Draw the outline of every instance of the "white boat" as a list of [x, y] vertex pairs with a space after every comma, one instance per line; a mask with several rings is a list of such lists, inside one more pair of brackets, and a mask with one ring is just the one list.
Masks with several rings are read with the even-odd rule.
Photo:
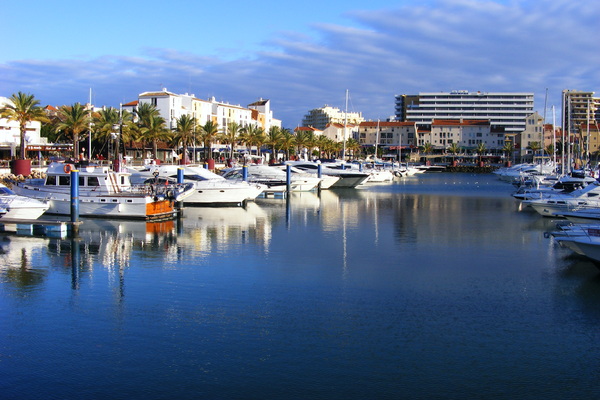
[[71, 170], [78, 169], [79, 173], [79, 216], [87, 217], [142, 219], [146, 220], [174, 218], [178, 212], [175, 206], [175, 201], [181, 201], [192, 193], [192, 185], [165, 185], [154, 187], [143, 185], [131, 185], [130, 173], [112, 171], [109, 167], [93, 165], [81, 165], [59, 162], [54, 162], [48, 166], [45, 179], [29, 179], [14, 186], [13, 191], [20, 195], [48, 202], [49, 206], [46, 214], [71, 215]]
[[177, 180], [178, 170], [183, 169], [183, 182], [193, 184], [193, 193], [184, 199], [184, 205], [195, 206], [242, 206], [248, 201], [252, 201], [264, 191], [263, 186], [246, 182], [239, 182], [231, 181], [204, 168], [196, 166], [160, 165], [149, 165], [144, 170], [132, 172], [132, 182], [139, 183], [165, 182], [167, 180], [172, 182]]
[[572, 173], [558, 178], [550, 185], [545, 185], [536, 178], [531, 179], [532, 185], [522, 185], [512, 196], [519, 200], [530, 200], [546, 198], [558, 194], [566, 194], [582, 188], [594, 183], [598, 181], [595, 178], [574, 172]]
[[[332, 185], [331, 188], [353, 188], [365, 182], [369, 177], [368, 173], [345, 168], [345, 164], [331, 163], [321, 163], [321, 171], [322, 175], [329, 175], [338, 177], [340, 179]], [[289, 161], [286, 163], [301, 170], [309, 173], [318, 174], [319, 163], [307, 161]]]
[[42, 214], [48, 210], [49, 206], [47, 202], [24, 196], [19, 195], [4, 185], [0, 183], [0, 202], [1, 218], [22, 219], [33, 220], [39, 218]]
[[[247, 182], [266, 186], [265, 191], [274, 192], [283, 192], [287, 191], [287, 173], [278, 168], [266, 165], [258, 164], [251, 164], [246, 166], [247, 170]], [[292, 173], [290, 177], [290, 191], [311, 191], [316, 189], [321, 182], [321, 179], [314, 175], [304, 174], [294, 174]], [[222, 176], [227, 179], [235, 181], [243, 181], [243, 167], [234, 167], [223, 170]]]
[[529, 205], [541, 215], [551, 217], [562, 216], [563, 213], [572, 211], [578, 209], [600, 208], [600, 184], [594, 183], [582, 188], [569, 193], [552, 195], [548, 197], [544, 198], [524, 201], [523, 203]]
[[585, 256], [595, 261], [600, 261], [600, 225], [595, 224], [593, 225], [574, 226], [567, 229], [560, 229], [557, 231], [550, 233], [560, 245], [568, 248], [577, 253]]

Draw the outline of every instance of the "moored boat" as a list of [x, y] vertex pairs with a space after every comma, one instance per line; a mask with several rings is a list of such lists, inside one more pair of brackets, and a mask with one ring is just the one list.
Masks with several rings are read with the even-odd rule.
[[47, 202], [24, 196], [19, 195], [4, 185], [0, 183], [0, 210], [2, 210], [0, 217], [3, 218], [19, 219], [34, 220], [40, 217], [49, 208], [49, 204]]
[[178, 184], [162, 185], [153, 187], [145, 185], [131, 185], [129, 172], [116, 172], [105, 166], [66, 163], [60, 162], [54, 162], [48, 166], [45, 179], [29, 179], [12, 187], [14, 192], [20, 195], [48, 202], [47, 214], [70, 215], [71, 211], [71, 173], [74, 169], [78, 171], [79, 203], [78, 211], [80, 216], [85, 217], [119, 218], [153, 220], [158, 219], [167, 219], [175, 217], [179, 213], [174, 202], [181, 201], [192, 193], [192, 185]]

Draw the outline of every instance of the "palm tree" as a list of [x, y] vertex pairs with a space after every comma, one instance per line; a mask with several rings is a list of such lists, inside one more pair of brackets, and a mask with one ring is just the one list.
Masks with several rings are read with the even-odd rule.
[[514, 153], [515, 147], [513, 142], [511, 141], [507, 141], [503, 147], [502, 151], [505, 152], [506, 156], [509, 157], [509, 161], [512, 161], [512, 157]]
[[121, 117], [118, 110], [112, 107], [101, 110], [93, 116], [94, 135], [94, 139], [104, 144], [111, 143], [114, 139], [115, 133], [119, 132], [120, 126], [120, 119]]
[[277, 150], [281, 145], [281, 141], [283, 137], [281, 131], [281, 129], [277, 126], [272, 126], [269, 130], [266, 136], [265, 143], [272, 148], [272, 163], [277, 159]]
[[453, 167], [455, 164], [455, 157], [460, 151], [461, 150], [459, 145], [455, 142], [451, 143], [447, 150], [453, 155], [452, 161]]
[[26, 157], [26, 146], [25, 142], [26, 136], [26, 126], [29, 122], [34, 121], [46, 122], [48, 120], [42, 107], [38, 107], [39, 101], [33, 95], [20, 92], [12, 95], [9, 99], [9, 103], [0, 109], [0, 117], [4, 118], [10, 121], [15, 121], [19, 123], [20, 137], [20, 148], [19, 159], [24, 160]]
[[486, 152], [486, 148], [485, 143], [480, 143], [476, 146], [475, 150], [479, 157], [479, 165], [482, 166], [482, 157], [485, 152]]
[[182, 156], [182, 164], [187, 163], [187, 151], [188, 145], [194, 143], [196, 139], [196, 122], [195, 118], [189, 115], [183, 114], [177, 121], [177, 126], [176, 126], [174, 139], [177, 143], [182, 145], [183, 149]]
[[234, 147], [238, 140], [238, 136], [242, 128], [238, 123], [234, 122], [230, 122], [227, 126], [226, 132], [219, 136], [221, 143], [226, 144], [231, 146], [230, 150], [229, 159], [233, 159]]
[[[426, 156], [432, 153], [433, 149], [433, 145], [429, 142], [426, 142], [422, 147], [423, 152]], [[425, 157], [427, 165], [429, 165], [429, 160]]]
[[295, 145], [295, 137], [288, 128], [285, 128], [281, 129], [282, 136], [281, 143], [281, 149], [285, 151], [286, 153], [286, 159], [289, 160], [290, 158], [290, 151]]
[[212, 160], [212, 144], [215, 140], [217, 136], [219, 131], [218, 124], [211, 120], [206, 122], [203, 126], [200, 127], [200, 135], [201, 139], [204, 143], [205, 151], [205, 158], [211, 160]]
[[58, 132], [61, 132], [61, 136], [69, 135], [73, 143], [73, 158], [76, 159], [79, 157], [79, 134], [88, 129], [90, 120], [89, 112], [80, 103], [76, 103], [71, 106], [63, 106], [59, 108], [58, 115], [60, 122], [58, 123], [56, 128]]
[[257, 128], [253, 130], [252, 135], [250, 139], [251, 140], [250, 144], [257, 147], [257, 155], [260, 156], [262, 155], [261, 148], [264, 143], [265, 143], [266, 137], [264, 129], [261, 127], [257, 127]]
[[167, 128], [165, 119], [158, 115], [152, 115], [145, 119], [144, 123], [140, 130], [140, 134], [144, 141], [148, 141], [152, 142], [152, 158], [157, 160], [158, 146], [158, 141], [168, 141], [172, 139], [172, 132]]
[[351, 152], [353, 158], [356, 159], [357, 154], [360, 152], [361, 148], [360, 143], [353, 138], [349, 138], [346, 142], [346, 150], [350, 152]]
[[540, 142], [535, 141], [531, 141], [533, 142], [530, 142], [528, 148], [532, 150], [534, 158], [537, 152], [542, 149]]

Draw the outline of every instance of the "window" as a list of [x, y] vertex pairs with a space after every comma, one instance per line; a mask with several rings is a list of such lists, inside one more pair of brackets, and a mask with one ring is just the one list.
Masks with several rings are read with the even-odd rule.
[[52, 175], [48, 176], [47, 175], [46, 181], [46, 185], [49, 186], [51, 185], [52, 186], [56, 185], [56, 176]]
[[59, 176], [58, 186], [70, 186], [70, 176]]

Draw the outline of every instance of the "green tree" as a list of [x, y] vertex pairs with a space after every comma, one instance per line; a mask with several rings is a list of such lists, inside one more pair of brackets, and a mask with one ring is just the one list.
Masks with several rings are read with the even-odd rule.
[[239, 135], [242, 129], [242, 128], [237, 122], [231, 122], [227, 124], [226, 132], [219, 136], [221, 143], [225, 144], [230, 146], [229, 158], [231, 159], [233, 158], [234, 148], [239, 139]]
[[286, 159], [289, 160], [290, 158], [290, 151], [294, 148], [295, 144], [295, 137], [288, 128], [283, 128], [281, 131], [282, 135], [281, 144], [281, 149], [285, 151], [286, 153]]
[[183, 147], [182, 158], [182, 162], [183, 164], [187, 163], [187, 149], [190, 144], [194, 143], [197, 138], [196, 129], [196, 122], [195, 118], [189, 115], [184, 114], [177, 120], [174, 139], [177, 143]]
[[447, 149], [452, 155], [453, 156], [452, 158], [454, 164], [456, 154], [458, 154], [461, 150], [460, 146], [455, 142], [454, 142], [450, 144], [450, 145]]
[[485, 143], [480, 143], [476, 146], [475, 150], [479, 157], [479, 163], [483, 162], [482, 161], [482, 157], [485, 153], [486, 152], [486, 148]]
[[9, 103], [0, 109], [0, 116], [10, 121], [15, 121], [19, 123], [20, 139], [19, 159], [26, 159], [26, 126], [29, 122], [36, 121], [45, 122], [48, 120], [44, 111], [43, 108], [39, 107], [39, 100], [35, 99], [34, 95], [19, 92], [12, 95], [9, 99]]
[[169, 141], [173, 139], [172, 132], [167, 127], [165, 119], [159, 115], [153, 115], [146, 120], [140, 130], [140, 134], [144, 141], [148, 141], [152, 143], [152, 159], [158, 159], [158, 141]]
[[76, 103], [71, 106], [60, 106], [58, 113], [58, 117], [60, 121], [57, 125], [56, 129], [60, 133], [61, 137], [68, 137], [72, 140], [73, 146], [73, 158], [77, 159], [79, 156], [79, 144], [80, 134], [89, 128], [90, 116], [89, 112], [80, 103]]
[[281, 147], [281, 143], [283, 136], [281, 130], [278, 126], [272, 126], [269, 130], [266, 136], [265, 140], [265, 144], [271, 147], [272, 151], [272, 159], [274, 162], [277, 158], [277, 150]]
[[346, 150], [351, 153], [353, 158], [356, 159], [358, 154], [360, 153], [361, 148], [360, 143], [353, 138], [351, 138], [346, 141]]
[[506, 141], [504, 145], [502, 150], [506, 155], [512, 162], [512, 157], [514, 153], [515, 147], [513, 142], [511, 141]]
[[212, 145], [218, 136], [219, 130], [218, 124], [212, 121], [207, 121], [204, 125], [200, 127], [200, 138], [204, 144], [205, 150], [205, 159], [212, 159]]

